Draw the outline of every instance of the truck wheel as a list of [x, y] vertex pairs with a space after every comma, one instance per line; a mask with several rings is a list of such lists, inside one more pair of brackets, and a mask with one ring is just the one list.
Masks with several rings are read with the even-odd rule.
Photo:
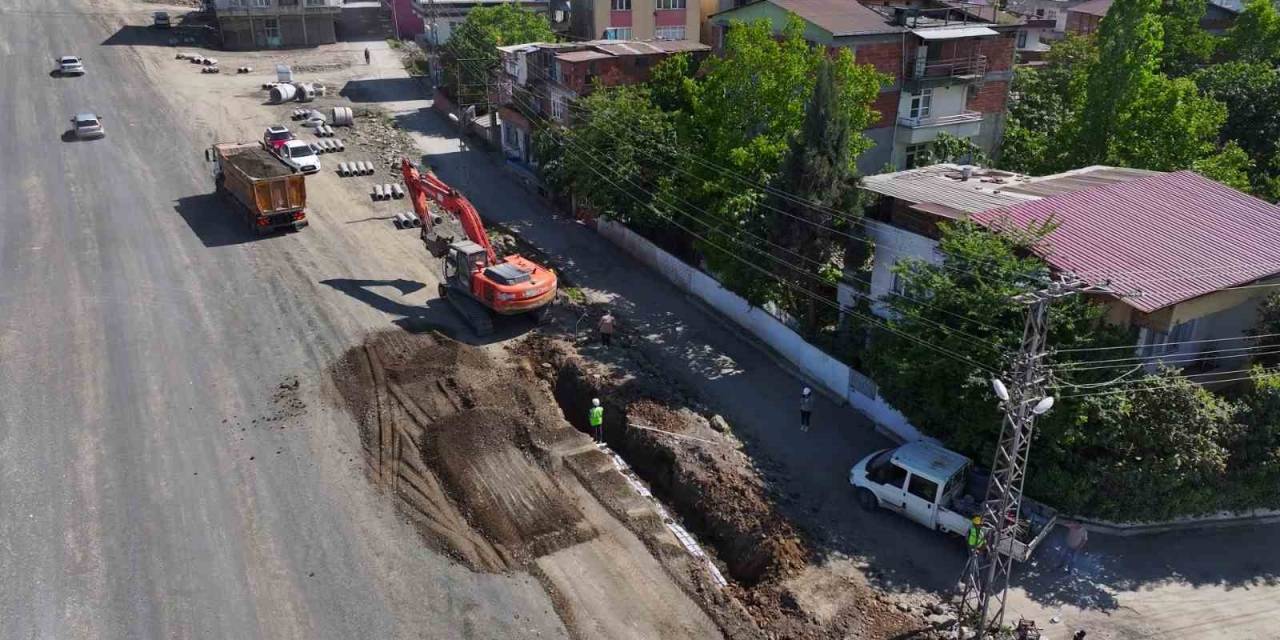
[[448, 293], [448, 286], [442, 283], [438, 285], [438, 294], [441, 299], [446, 298]]
[[860, 488], [856, 494], [858, 503], [861, 508], [867, 511], [872, 511], [878, 508], [878, 501], [873, 492], [864, 488]]

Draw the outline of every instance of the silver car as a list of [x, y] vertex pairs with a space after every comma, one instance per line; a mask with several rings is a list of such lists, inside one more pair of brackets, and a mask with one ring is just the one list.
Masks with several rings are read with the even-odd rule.
[[59, 67], [58, 69], [60, 74], [65, 76], [72, 75], [82, 75], [86, 72], [82, 62], [78, 57], [72, 56], [64, 56], [59, 58], [58, 63]]
[[79, 139], [85, 139], [100, 138], [105, 136], [105, 130], [103, 127], [101, 118], [92, 113], [82, 113], [74, 116], [71, 120], [75, 137]]

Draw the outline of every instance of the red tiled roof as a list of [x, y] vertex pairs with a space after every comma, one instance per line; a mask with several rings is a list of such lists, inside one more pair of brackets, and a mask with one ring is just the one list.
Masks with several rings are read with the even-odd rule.
[[1003, 207], [973, 215], [973, 219], [990, 228], [1007, 227], [1010, 223], [1022, 229], [1032, 222], [1044, 223], [1051, 215], [1058, 225], [1037, 250], [1055, 269], [1070, 271], [1094, 283], [1108, 280], [1117, 293], [1140, 291], [1142, 295], [1123, 298], [1126, 303], [1146, 313], [1228, 287], [1245, 284], [1280, 273], [1280, 208], [1190, 172], [1179, 171]]

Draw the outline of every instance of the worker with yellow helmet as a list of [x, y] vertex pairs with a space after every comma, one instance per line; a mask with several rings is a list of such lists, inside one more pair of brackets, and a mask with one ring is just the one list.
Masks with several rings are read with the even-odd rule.
[[967, 538], [969, 548], [973, 551], [983, 551], [987, 542], [982, 532], [981, 526], [983, 521], [981, 515], [974, 515], [971, 520], [971, 524]]

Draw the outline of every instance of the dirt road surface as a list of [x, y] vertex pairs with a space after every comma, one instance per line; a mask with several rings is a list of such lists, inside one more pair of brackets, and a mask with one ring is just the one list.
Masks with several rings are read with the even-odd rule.
[[[172, 48], [129, 45], [144, 39], [152, 5], [112, 0], [8, 0], [0, 4], [0, 387], [0, 628], [2, 638], [560, 638], [567, 634], [542, 586], [528, 574], [478, 574], [428, 550], [363, 477], [356, 431], [348, 414], [323, 403], [326, 365], [365, 332], [404, 318], [448, 327], [453, 314], [430, 303], [436, 285], [414, 240], [370, 216], [331, 174], [313, 182], [311, 229], [257, 240], [226, 219], [199, 149], [214, 139], [260, 133], [264, 123], [256, 99], [211, 98], [180, 83], [227, 81], [235, 76], [201, 76], [189, 65], [172, 65]], [[85, 109], [103, 115], [108, 137], [91, 142], [61, 142], [71, 115]], [[89, 73], [77, 79], [51, 76], [54, 57], [82, 55]]]

